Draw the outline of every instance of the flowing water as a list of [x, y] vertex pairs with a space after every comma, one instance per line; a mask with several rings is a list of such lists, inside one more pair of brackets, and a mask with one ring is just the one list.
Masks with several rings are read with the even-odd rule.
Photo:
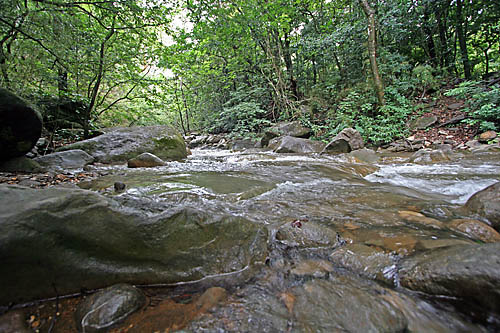
[[[377, 163], [370, 164], [361, 162], [350, 155], [327, 156], [280, 154], [259, 151], [235, 152], [219, 150], [193, 150], [193, 154], [183, 162], [170, 162], [162, 167], [147, 169], [128, 169], [123, 166], [110, 167], [109, 174], [82, 186], [125, 201], [131, 198], [141, 198], [165, 206], [192, 207], [206, 211], [244, 217], [267, 227], [272, 239], [282, 226], [309, 224], [337, 233], [337, 244], [350, 244], [362, 246], [396, 258], [401, 258], [436, 247], [477, 242], [471, 236], [444, 227], [450, 220], [464, 217], [459, 209], [472, 194], [500, 180], [500, 159], [498, 153], [456, 154], [451, 162], [431, 164], [410, 164], [405, 155], [382, 156]], [[282, 248], [270, 244], [270, 268], [241, 290], [239, 296], [234, 296], [210, 318], [191, 323], [191, 330], [223, 331], [231, 329], [221, 327], [223, 319], [233, 323], [236, 331], [266, 330], [271, 331], [339, 331], [342, 327], [317, 324], [333, 314], [315, 307], [310, 311], [306, 311], [309, 296], [317, 291], [319, 296], [330, 287], [314, 281], [324, 279], [323, 271], [330, 272], [331, 258], [332, 247], [309, 247], [307, 251], [284, 253]], [[455, 315], [453, 308], [437, 307], [418, 296], [401, 293], [394, 299], [391, 289], [384, 288], [383, 294], [401, 310], [414, 327], [436, 331], [470, 330], [469, 319]], [[336, 291], [352, 284], [375, 291], [382, 287], [370, 279], [358, 282], [358, 274], [335, 287]], [[314, 269], [307, 280], [298, 278], [299, 261], [330, 262]], [[382, 273], [392, 288], [398, 288], [396, 266], [387, 265]], [[113, 193], [114, 181], [123, 181], [127, 186], [126, 193]], [[357, 312], [359, 304], [346, 307]], [[482, 330], [482, 326], [472, 326], [473, 330]]]

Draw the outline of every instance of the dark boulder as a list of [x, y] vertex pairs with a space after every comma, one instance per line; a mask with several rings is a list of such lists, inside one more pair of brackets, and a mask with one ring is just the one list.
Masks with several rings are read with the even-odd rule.
[[26, 102], [17, 96], [7, 90], [0, 88], [0, 161], [4, 161], [16, 157], [20, 157], [31, 151], [40, 137], [42, 128], [42, 119], [39, 113], [31, 106]]
[[465, 209], [474, 214], [476, 214], [483, 218], [487, 219], [491, 226], [497, 230], [500, 230], [500, 182], [498, 182], [476, 193], [467, 201], [465, 205]]
[[500, 313], [500, 242], [480, 245], [462, 245], [428, 251], [408, 258], [403, 261], [399, 272], [401, 285], [410, 289], [433, 295], [457, 297], [465, 304], [481, 308], [487, 312]]
[[325, 147], [322, 153], [348, 153], [354, 150], [361, 149], [364, 147], [364, 142], [359, 132], [352, 128], [345, 128]]
[[290, 122], [282, 122], [278, 123], [271, 127], [266, 129], [261, 140], [261, 146], [266, 147], [272, 139], [281, 136], [288, 136], [300, 138], [309, 138], [312, 133], [311, 129], [304, 126], [298, 121], [292, 121]]

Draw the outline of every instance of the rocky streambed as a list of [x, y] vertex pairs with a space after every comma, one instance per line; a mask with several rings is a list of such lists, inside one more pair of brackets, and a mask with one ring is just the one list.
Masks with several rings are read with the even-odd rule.
[[[377, 154], [367, 159], [357, 153], [334, 155], [302, 154], [281, 154], [257, 150], [239, 152], [194, 149], [192, 155], [181, 161], [171, 161], [154, 168], [129, 168], [125, 165], [93, 166], [95, 171], [107, 175], [79, 184], [79, 188], [50, 188], [41, 190], [12, 185], [0, 185], [1, 250], [2, 264], [0, 303], [5, 311], [0, 326], [16, 322], [42, 332], [93, 331], [132, 332], [181, 331], [198, 332], [404, 332], [496, 331], [500, 326], [500, 267], [499, 202], [500, 158], [497, 152], [449, 153], [449, 158], [439, 162], [413, 160], [405, 154]], [[52, 298], [51, 302], [29, 303], [34, 300]], [[78, 298], [62, 298], [73, 293]], [[111, 286], [97, 293], [92, 291]]]

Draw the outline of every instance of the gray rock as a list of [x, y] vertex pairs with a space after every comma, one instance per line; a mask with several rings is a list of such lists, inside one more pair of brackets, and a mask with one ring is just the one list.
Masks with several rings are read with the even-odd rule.
[[281, 225], [276, 232], [276, 240], [290, 247], [298, 247], [302, 248], [313, 247], [333, 247], [338, 246], [341, 241], [336, 231], [330, 228], [321, 225], [311, 221], [294, 221]]
[[254, 148], [257, 146], [257, 142], [253, 140], [249, 139], [236, 139], [238, 140], [234, 140], [231, 145], [231, 149], [235, 151], [240, 151], [248, 149]]
[[464, 207], [468, 211], [487, 219], [492, 227], [496, 229], [496, 230], [500, 230], [500, 182], [498, 182], [476, 193], [468, 199]]
[[121, 182], [118, 181], [114, 183], [114, 189], [116, 192], [120, 192], [125, 190], [126, 186], [126, 184], [122, 182]]
[[322, 153], [348, 153], [354, 150], [360, 149], [364, 147], [364, 143], [362, 138], [359, 132], [352, 128], [345, 128], [325, 147]]
[[481, 245], [461, 245], [425, 252], [406, 259], [401, 263], [400, 278], [401, 285], [410, 289], [419, 291], [434, 295], [442, 295], [460, 298], [464, 303], [480, 307], [487, 312], [498, 313], [500, 309], [500, 242]]
[[272, 132], [277, 132], [281, 136], [289, 136], [301, 138], [308, 138], [311, 134], [311, 129], [304, 126], [298, 121], [293, 121], [289, 122], [282, 122], [278, 123], [269, 130]]
[[102, 332], [114, 325], [119, 323], [131, 314], [146, 304], [146, 298], [142, 292], [131, 285], [123, 284], [118, 284], [100, 291], [84, 299], [78, 306], [75, 313], [75, 320], [79, 331], [87, 333]]
[[151, 126], [147, 127], [137, 127], [115, 128], [97, 137], [72, 144], [58, 149], [58, 151], [81, 149], [94, 157], [97, 162], [107, 163], [118, 162], [123, 162], [135, 157], [141, 153], [148, 152], [153, 154], [164, 160], [177, 160], [187, 157], [187, 150], [184, 140], [178, 131], [169, 126]]
[[128, 167], [131, 168], [150, 167], [154, 167], [161, 166], [165, 165], [165, 162], [161, 159], [153, 154], [149, 153], [142, 153], [136, 157], [129, 160], [128, 161]]
[[404, 332], [408, 322], [401, 311], [380, 296], [387, 290], [370, 283], [366, 283], [353, 277], [343, 276], [336, 276], [331, 281], [319, 280], [309, 281], [301, 287], [297, 287], [292, 290], [296, 300], [293, 310], [296, 321], [297, 329], [302, 332]]
[[44, 168], [34, 160], [26, 157], [19, 157], [13, 158], [8, 160], [4, 162], [0, 162], [0, 171], [9, 172], [25, 172], [30, 173], [39, 172], [43, 172]]
[[355, 150], [351, 152], [349, 154], [362, 162], [369, 163], [376, 163], [380, 158], [375, 151], [374, 151], [370, 149], [365, 148], [361, 149]]
[[26, 102], [6, 89], [0, 88], [0, 162], [9, 160], [9, 159], [22, 156], [31, 151], [40, 137], [42, 128], [42, 119], [37, 110]]
[[197, 136], [189, 142], [189, 147], [191, 148], [195, 148], [200, 146], [204, 144], [208, 138], [208, 136], [206, 135], [199, 135], [201, 136]]
[[82, 288], [94, 289], [122, 282], [137, 284], [164, 283], [188, 283], [230, 285], [243, 281], [255, 272], [267, 254], [267, 232], [262, 227], [243, 218], [205, 212], [193, 209], [172, 207], [159, 213], [148, 213], [145, 201], [141, 205], [143, 213], [93, 192], [84, 190], [60, 188], [38, 190], [17, 186], [0, 185], [0, 253], [9, 253], [0, 259], [1, 267], [9, 267], [8, 274], [0, 274], [0, 284], [3, 290], [0, 296], [0, 305], [54, 296], [54, 285], [60, 294], [76, 292]]
[[350, 244], [337, 249], [330, 255], [330, 259], [338, 266], [345, 268], [367, 278], [374, 279], [390, 284], [394, 284], [394, 280], [396, 271], [396, 258], [392, 256], [376, 250], [374, 248], [360, 244]]
[[322, 142], [299, 138], [288, 136], [282, 136], [274, 139], [270, 141], [269, 146], [274, 152], [281, 153], [318, 153], [322, 151], [325, 145]]
[[437, 123], [438, 120], [436, 116], [432, 115], [428, 116], [423, 116], [412, 121], [409, 124], [410, 129], [414, 130], [425, 129]]
[[84, 151], [79, 149], [74, 149], [76, 150], [71, 150], [53, 153], [35, 158], [34, 161], [40, 164], [40, 165], [48, 170], [58, 171], [72, 169], [80, 169], [94, 161], [93, 157]]
[[440, 150], [425, 149], [421, 149], [414, 153], [409, 159], [409, 163], [423, 163], [421, 164], [430, 163], [443, 162], [450, 161], [451, 159], [449, 152], [447, 152]]

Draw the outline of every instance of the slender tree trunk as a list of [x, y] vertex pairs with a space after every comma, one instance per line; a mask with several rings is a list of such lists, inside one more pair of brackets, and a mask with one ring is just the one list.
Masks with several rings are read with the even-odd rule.
[[288, 75], [290, 87], [290, 91], [295, 100], [298, 100], [299, 98], [297, 87], [297, 82], [294, 77], [293, 68], [293, 64], [291, 55], [290, 50], [290, 42], [288, 38], [288, 34], [285, 34], [283, 44], [282, 42], [283, 56]]
[[90, 102], [87, 108], [85, 113], [84, 126], [84, 137], [87, 138], [89, 137], [90, 125], [91, 116], [93, 108], [94, 108], [104, 73], [104, 64], [106, 43], [111, 39], [115, 32], [114, 26], [116, 21], [114, 19], [112, 26], [110, 30], [102, 42], [100, 47], [99, 60], [98, 71], [96, 75], [96, 80], [90, 94]]
[[59, 99], [61, 99], [67, 94], [68, 90], [68, 72], [64, 69], [60, 67], [58, 67], [58, 87]]
[[384, 85], [378, 68], [377, 59], [377, 49], [376, 30], [376, 26], [375, 11], [372, 7], [368, 2], [368, 0], [359, 0], [363, 9], [368, 20], [368, 48], [369, 56], [373, 78], [375, 91], [378, 99], [379, 106], [385, 105], [384, 90]]
[[463, 12], [463, 0], [457, 0], [457, 16], [456, 23], [457, 35], [459, 43], [461, 54], [461, 58], [464, 69], [464, 74], [466, 79], [469, 80], [472, 78], [471, 73], [471, 66], [468, 54], [466, 39], [466, 32], [464, 32], [464, 26], [463, 28], [464, 23]]
[[177, 90], [177, 86], [176, 85], [174, 92], [175, 97], [176, 101], [176, 104], [178, 109], [179, 117], [181, 124], [182, 129], [185, 136], [187, 134], [186, 127], [185, 129], [184, 123], [182, 111], [180, 107], [180, 104], [178, 98]]
[[187, 129], [188, 133], [190, 133], [189, 115], [189, 109], [183, 87], [184, 87], [184, 82], [183, 84], [182, 78], [180, 84], [181, 93], [184, 105], [186, 117], [186, 121]]
[[428, 3], [424, 5], [423, 22], [424, 20], [423, 26], [423, 30], [425, 34], [426, 44], [430, 60], [433, 65], [437, 65], [437, 60], [435, 44], [434, 42], [432, 29], [431, 29], [430, 25], [429, 10], [429, 5]]

